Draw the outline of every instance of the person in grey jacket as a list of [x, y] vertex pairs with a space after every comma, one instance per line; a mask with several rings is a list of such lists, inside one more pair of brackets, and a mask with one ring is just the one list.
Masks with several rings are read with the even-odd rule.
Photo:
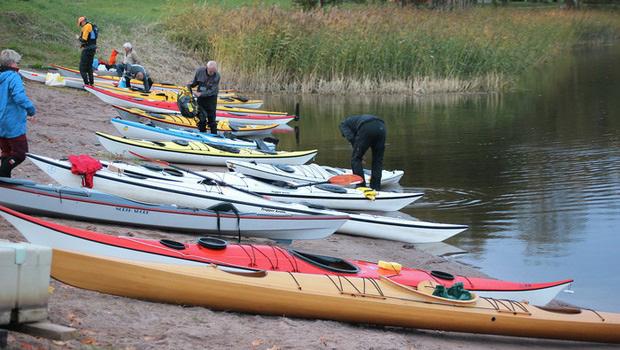
[[216, 112], [219, 89], [220, 75], [217, 71], [217, 63], [214, 61], [209, 61], [205, 67], [200, 67], [196, 70], [194, 79], [188, 86], [190, 89], [198, 85], [197, 100], [199, 111], [199, 117], [198, 128], [200, 132], [206, 132], [207, 120], [211, 134], [217, 134]]
[[16, 52], [7, 48], [0, 53], [0, 148], [1, 152], [0, 163], [0, 177], [11, 177], [12, 170], [25, 160], [28, 149], [28, 144], [26, 136], [27, 126], [27, 121], [37, 113], [34, 104], [30, 101], [25, 92], [21, 78], [18, 72], [18, 64], [22, 57]]
[[[370, 147], [372, 151], [372, 168], [370, 183], [370, 187], [375, 190], [380, 190], [383, 167], [383, 159], [385, 147], [386, 133], [386, 128], [383, 120], [373, 115], [355, 115], [347, 118], [338, 126], [342, 134], [353, 146], [351, 165], [353, 173], [360, 176], [365, 179], [362, 163], [364, 155]], [[358, 187], [365, 187], [366, 184], [364, 180]]]

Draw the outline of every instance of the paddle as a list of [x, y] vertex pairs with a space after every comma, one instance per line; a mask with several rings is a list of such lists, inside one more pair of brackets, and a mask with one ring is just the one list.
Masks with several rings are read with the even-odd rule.
[[365, 180], [361, 176], [354, 174], [343, 174], [339, 175], [335, 175], [331, 177], [325, 181], [317, 182], [302, 184], [295, 185], [291, 185], [291, 188], [297, 188], [322, 184], [327, 184], [327, 183], [336, 185], [345, 186], [358, 184], [363, 182]]
[[290, 182], [274, 180], [267, 180], [257, 179], [268, 183], [275, 186], [289, 188], [294, 189], [307, 186], [311, 186], [323, 184], [332, 184], [340, 186], [346, 186], [351, 185], [358, 184], [362, 182], [362, 178], [360, 176], [353, 174], [343, 174], [341, 175], [335, 175], [331, 177], [325, 181], [308, 183], [304, 184], [295, 184]]

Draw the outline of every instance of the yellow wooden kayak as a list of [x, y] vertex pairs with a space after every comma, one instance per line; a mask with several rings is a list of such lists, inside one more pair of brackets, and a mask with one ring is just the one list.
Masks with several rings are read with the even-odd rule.
[[226, 160], [242, 160], [268, 164], [305, 164], [314, 158], [319, 151], [315, 150], [287, 152], [283, 151], [258, 150], [228, 147], [196, 141], [186, 141], [182, 140], [170, 141], [153, 141], [130, 139], [97, 132], [97, 136], [102, 146], [111, 153], [125, 157], [138, 158], [137, 154], [150, 158], [180, 163], [226, 166]]
[[121, 296], [158, 302], [209, 307], [214, 309], [274, 315], [337, 320], [342, 321], [449, 331], [601, 342], [620, 343], [620, 314], [577, 309], [549, 309], [536, 307], [520, 302], [473, 296], [472, 300], [458, 301], [432, 296], [433, 285], [422, 281], [418, 288], [406, 287], [388, 279], [374, 280], [363, 278], [282, 272], [241, 270], [214, 266], [195, 267], [134, 262], [54, 250], [51, 273], [54, 278], [64, 283], [81, 288]]
[[[192, 131], [197, 131], [197, 119], [185, 117], [179, 114], [172, 114], [148, 112], [138, 108], [129, 108], [117, 106], [113, 106], [117, 111], [119, 115], [122, 119], [153, 123], [157, 126], [182, 129]], [[230, 119], [222, 119], [217, 121], [218, 132], [226, 133], [229, 132], [235, 135], [257, 135], [270, 133], [279, 124], [252, 125], [234, 123], [236, 124], [232, 125]]]

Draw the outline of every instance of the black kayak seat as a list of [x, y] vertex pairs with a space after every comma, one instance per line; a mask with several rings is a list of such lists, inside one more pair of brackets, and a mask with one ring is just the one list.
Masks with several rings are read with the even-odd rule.
[[182, 171], [172, 168], [168, 167], [168, 168], [163, 169], [164, 172], [170, 175], [178, 177], [184, 177], [184, 175]]
[[162, 115], [163, 114], [153, 113], [149, 113], [150, 115], [151, 116], [155, 118], [162, 119], [166, 119], [166, 116]]
[[180, 242], [172, 240], [166, 239], [161, 239], [160, 242], [163, 245], [170, 248], [177, 250], [183, 250], [186, 248], [184, 244]]
[[183, 147], [189, 146], [189, 142], [185, 140], [177, 139], [173, 140], [172, 141], [172, 142], [181, 146], [185, 146]]
[[436, 270], [432, 270], [434, 271], [431, 271], [431, 275], [434, 277], [445, 280], [454, 280], [455, 276], [451, 274], [446, 272]]
[[283, 171], [286, 172], [290, 173], [294, 173], [296, 171], [291, 166], [284, 164], [273, 164], [273, 167]]
[[284, 188], [296, 188], [297, 185], [294, 184], [289, 182], [278, 180], [267, 180], [258, 178], [254, 178], [258, 181], [264, 182], [269, 184], [273, 186]]
[[342, 194], [347, 193], [347, 191], [344, 187], [336, 185], [330, 184], [319, 184], [314, 186], [316, 187], [316, 188], [327, 191], [335, 193], [339, 193]]
[[226, 152], [238, 154], [240, 151], [238, 148], [222, 145], [205, 142], [203, 143], [207, 145], [207, 146]]
[[197, 240], [199, 246], [200, 246], [204, 248], [216, 250], [222, 250], [226, 248], [227, 246], [227, 241], [225, 240], [213, 237], [202, 237]]
[[137, 173], [128, 171], [124, 171], [123, 174], [131, 178], [139, 179], [143, 180], [148, 178], [147, 176]]
[[211, 206], [206, 209], [219, 212], [233, 212], [238, 213], [238, 209], [231, 203], [227, 202], [221, 202], [219, 203]]
[[145, 168], [152, 171], [163, 171], [163, 168], [161, 166], [154, 164], [146, 163], [142, 165]]
[[329, 271], [345, 273], [358, 273], [360, 269], [356, 266], [343, 259], [335, 257], [313, 254], [290, 249], [289, 252], [293, 255], [311, 264], [327, 270]]

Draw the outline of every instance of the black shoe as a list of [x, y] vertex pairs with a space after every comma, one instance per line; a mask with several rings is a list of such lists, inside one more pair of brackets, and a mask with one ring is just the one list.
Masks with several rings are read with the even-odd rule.
[[0, 162], [0, 177], [5, 177], [10, 178], [11, 176], [11, 166], [10, 166], [8, 158], [2, 158]]

